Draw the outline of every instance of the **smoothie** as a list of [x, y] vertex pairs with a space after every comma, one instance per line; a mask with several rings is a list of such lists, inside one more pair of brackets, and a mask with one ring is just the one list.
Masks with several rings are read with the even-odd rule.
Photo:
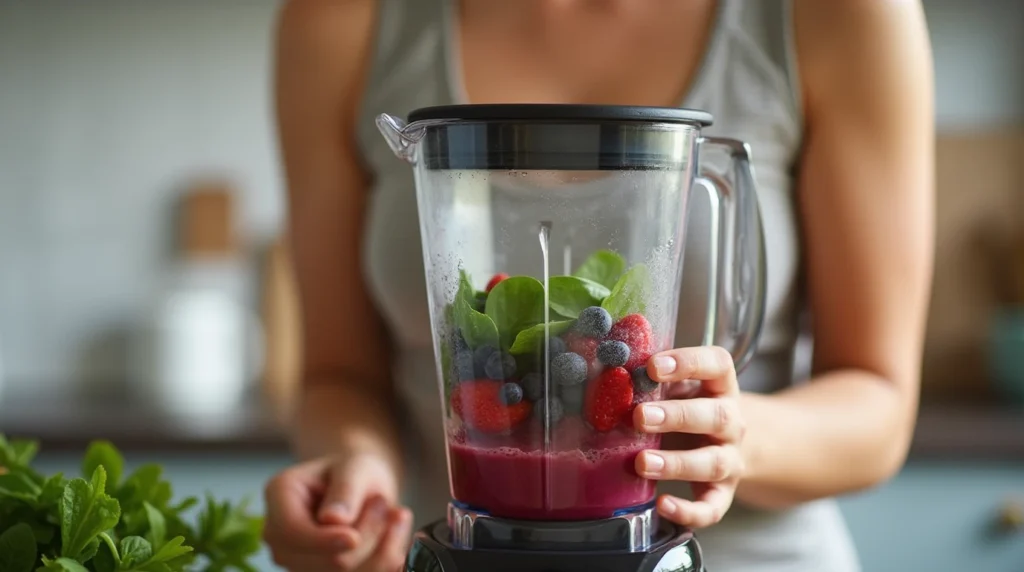
[[458, 294], [445, 310], [440, 351], [447, 411], [448, 458], [454, 500], [499, 517], [534, 520], [600, 519], [653, 500], [656, 483], [639, 477], [634, 468], [637, 453], [660, 445], [660, 436], [639, 433], [631, 423], [636, 404], [660, 398], [660, 388], [647, 374], [646, 363], [669, 332], [655, 330], [645, 314], [651, 289], [649, 272], [641, 264], [628, 269], [623, 259], [611, 251], [599, 251], [585, 261], [573, 276], [546, 277], [543, 282], [528, 276], [494, 275], [482, 291], [475, 289], [467, 272], [461, 272]]

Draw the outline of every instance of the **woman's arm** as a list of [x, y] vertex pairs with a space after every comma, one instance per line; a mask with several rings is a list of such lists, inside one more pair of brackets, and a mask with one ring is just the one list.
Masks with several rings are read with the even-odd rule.
[[368, 177], [359, 160], [354, 140], [356, 111], [363, 85], [375, 3], [363, 0], [293, 0], [285, 4], [279, 19], [276, 61], [276, 99], [279, 134], [289, 198], [289, 236], [302, 307], [303, 335], [303, 394], [294, 420], [294, 447], [302, 458], [367, 451], [383, 454], [398, 472], [400, 458], [393, 411], [394, 398], [388, 365], [388, 343], [384, 326], [364, 285], [360, 257]]
[[769, 396], [743, 394], [739, 400], [748, 431], [744, 443], [746, 474], [737, 492], [738, 501], [764, 507], [778, 507], [874, 486], [897, 473], [905, 461], [916, 418], [923, 341], [933, 264], [933, 80], [930, 45], [920, 1], [849, 0], [824, 2], [796, 2], [796, 35], [807, 123], [798, 187], [809, 294], [815, 337], [812, 383]]

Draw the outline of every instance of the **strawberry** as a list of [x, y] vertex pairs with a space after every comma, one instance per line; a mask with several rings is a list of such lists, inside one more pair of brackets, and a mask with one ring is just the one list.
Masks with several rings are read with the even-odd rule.
[[485, 290], [488, 293], [499, 283], [504, 280], [509, 278], [509, 275], [506, 273], [498, 273], [493, 276], [487, 284]]
[[594, 338], [582, 336], [574, 332], [569, 332], [565, 337], [568, 351], [582, 356], [588, 364], [596, 362], [596, 354], [600, 341]]
[[452, 410], [462, 419], [466, 426], [482, 433], [503, 433], [518, 425], [530, 416], [532, 406], [526, 399], [513, 405], [507, 405], [502, 401], [503, 383], [499, 381], [487, 380], [474, 380], [460, 383], [453, 390], [451, 396]]
[[652, 343], [653, 333], [650, 324], [642, 314], [630, 314], [615, 323], [608, 335], [608, 339], [624, 342], [630, 349], [629, 358], [624, 367], [629, 371], [646, 364], [652, 354]]
[[584, 416], [587, 422], [596, 430], [606, 432], [614, 428], [623, 420], [623, 416], [633, 407], [633, 384], [630, 374], [625, 368], [618, 367], [605, 370], [601, 375], [588, 384], [585, 397], [584, 408]]

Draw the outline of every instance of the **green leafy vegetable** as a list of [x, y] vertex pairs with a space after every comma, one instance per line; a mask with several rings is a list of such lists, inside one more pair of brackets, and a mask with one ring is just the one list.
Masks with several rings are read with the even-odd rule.
[[[523, 330], [517, 335], [509, 351], [512, 355], [526, 355], [531, 354], [542, 347], [543, 340], [545, 339], [545, 324], [542, 323]], [[563, 321], [555, 321], [549, 323], [549, 331], [551, 337], [556, 337], [567, 331], [573, 325], [573, 320], [565, 320]]]
[[120, 520], [120, 507], [116, 500], [105, 493], [106, 473], [102, 466], [97, 466], [89, 483], [82, 479], [74, 479], [66, 486], [61, 503], [61, 522], [62, 556], [74, 559], [87, 560], [84, 556], [90, 542], [103, 532], [114, 527]]
[[460, 330], [467, 343], [474, 348], [486, 345], [497, 345], [499, 338], [498, 328], [492, 318], [476, 309], [476, 293], [472, 286], [469, 276], [464, 270], [460, 272], [460, 284], [453, 307], [453, 315], [456, 325]]
[[541, 282], [529, 276], [515, 276], [499, 282], [488, 295], [485, 314], [496, 324], [500, 344], [503, 349], [509, 349], [513, 344], [518, 334], [522, 331], [544, 321], [544, 288]]
[[92, 475], [98, 466], [104, 467], [110, 487], [114, 490], [120, 483], [123, 472], [124, 459], [109, 441], [95, 441], [88, 448], [83, 461], [82, 471], [83, 475]]
[[0, 571], [7, 572], [32, 572], [36, 564], [37, 552], [37, 544], [31, 527], [27, 524], [21, 523], [10, 528], [0, 536]]
[[577, 277], [587, 279], [602, 285], [609, 289], [613, 288], [626, 268], [626, 261], [617, 253], [610, 250], [598, 250], [591, 254], [579, 267], [573, 275]]
[[581, 311], [588, 307], [599, 305], [610, 293], [609, 289], [599, 283], [584, 278], [569, 276], [557, 276], [549, 279], [549, 307], [563, 317], [576, 319]]
[[259, 550], [263, 520], [248, 513], [247, 503], [218, 502], [211, 498], [199, 511], [197, 527], [184, 522], [183, 513], [198, 504], [192, 496], [174, 504], [170, 483], [163, 479], [160, 465], [143, 465], [121, 482], [125, 460], [109, 441], [92, 442], [82, 460], [83, 478], [68, 480], [60, 474], [44, 477], [29, 466], [38, 448], [35, 443], [23, 441], [9, 442], [0, 434], [0, 572], [162, 572], [255, 570], [247, 561]]
[[630, 269], [619, 278], [608, 297], [604, 299], [601, 305], [606, 310], [617, 320], [629, 314], [636, 313], [646, 313], [646, 300], [650, 287], [650, 275], [646, 265], [638, 264]]

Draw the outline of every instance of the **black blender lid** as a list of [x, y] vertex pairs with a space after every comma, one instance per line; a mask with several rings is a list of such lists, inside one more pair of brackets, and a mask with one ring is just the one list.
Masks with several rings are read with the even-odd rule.
[[692, 109], [663, 107], [580, 104], [476, 104], [433, 106], [416, 109], [409, 113], [408, 118], [409, 123], [424, 120], [506, 121], [630, 121], [660, 123], [682, 123], [709, 126], [713, 123], [712, 115], [704, 111]]

